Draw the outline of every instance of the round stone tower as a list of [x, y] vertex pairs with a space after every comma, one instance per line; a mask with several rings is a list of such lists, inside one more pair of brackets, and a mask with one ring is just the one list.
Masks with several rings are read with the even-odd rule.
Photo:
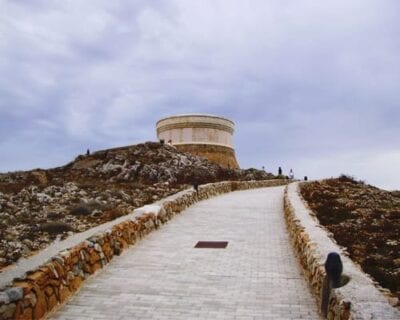
[[180, 151], [187, 152], [207, 158], [211, 161], [230, 168], [239, 168], [235, 155], [233, 144], [234, 123], [230, 120], [219, 116], [199, 114], [189, 114], [185, 115], [180, 115], [172, 116], [159, 120], [156, 126], [158, 139], [174, 145]]

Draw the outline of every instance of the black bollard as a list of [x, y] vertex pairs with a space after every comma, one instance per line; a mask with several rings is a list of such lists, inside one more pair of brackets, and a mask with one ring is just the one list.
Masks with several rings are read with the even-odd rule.
[[333, 288], [337, 288], [340, 287], [340, 283], [341, 275], [343, 271], [343, 265], [339, 254], [335, 252], [331, 252], [330, 254], [329, 252], [327, 259], [325, 263], [325, 270], [327, 274], [329, 280]]
[[335, 252], [329, 253], [325, 262], [325, 267], [326, 275], [323, 281], [322, 289], [321, 294], [321, 309], [322, 313], [326, 318], [328, 311], [329, 301], [332, 288], [337, 288], [341, 286], [341, 277], [343, 270], [343, 265], [339, 254]]

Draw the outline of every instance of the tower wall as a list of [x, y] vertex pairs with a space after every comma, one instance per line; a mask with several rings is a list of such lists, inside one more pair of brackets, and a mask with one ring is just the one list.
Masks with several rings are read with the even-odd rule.
[[206, 158], [221, 165], [232, 168], [239, 168], [235, 155], [233, 144], [234, 123], [230, 120], [225, 118], [211, 115], [191, 114], [189, 115], [183, 115], [173, 116], [159, 120], [157, 123], [157, 133], [158, 139], [162, 139], [169, 143], [169, 141], [179, 150], [185, 152], [189, 152]]

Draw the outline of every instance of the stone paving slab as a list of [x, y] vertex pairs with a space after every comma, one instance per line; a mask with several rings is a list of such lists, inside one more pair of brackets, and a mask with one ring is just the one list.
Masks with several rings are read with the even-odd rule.
[[[283, 217], [283, 187], [276, 187], [233, 192], [197, 203], [115, 259], [96, 276], [88, 280], [76, 296], [49, 319], [236, 319], [240, 320], [273, 319], [321, 319], [318, 313], [316, 304], [300, 271], [299, 265], [292, 253]], [[197, 241], [230, 241], [226, 249], [193, 249]]]

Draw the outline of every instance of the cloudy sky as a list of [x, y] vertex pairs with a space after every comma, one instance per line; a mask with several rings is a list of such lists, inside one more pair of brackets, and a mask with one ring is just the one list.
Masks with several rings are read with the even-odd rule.
[[400, 189], [400, 2], [385, 0], [290, 1], [286, 0], [112, 0], [0, 0], [0, 172], [63, 165], [86, 151], [156, 140], [155, 122], [164, 116], [186, 113], [206, 113], [224, 116], [236, 121], [234, 141], [238, 160], [242, 167], [265, 167], [267, 171], [276, 172], [279, 165], [286, 171], [293, 168], [297, 177], [322, 178], [346, 173], [386, 189]]

